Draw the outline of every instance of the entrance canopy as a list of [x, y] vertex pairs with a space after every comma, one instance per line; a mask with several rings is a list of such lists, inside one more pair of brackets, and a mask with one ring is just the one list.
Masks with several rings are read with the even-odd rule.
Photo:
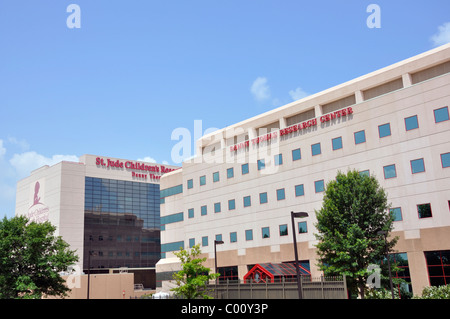
[[[277, 282], [282, 281], [283, 277], [287, 281], [291, 281], [296, 280], [297, 276], [295, 267], [295, 263], [262, 263], [260, 264], [256, 264], [244, 277], [244, 282], [264, 283], [267, 282]], [[300, 275], [311, 276], [309, 262], [299, 262]]]

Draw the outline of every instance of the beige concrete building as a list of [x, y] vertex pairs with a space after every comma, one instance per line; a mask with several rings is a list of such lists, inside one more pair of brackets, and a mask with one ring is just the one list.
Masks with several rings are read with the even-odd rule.
[[63, 161], [52, 166], [45, 166], [35, 170], [29, 176], [18, 182], [16, 198], [16, 215], [26, 215], [30, 220], [39, 222], [50, 221], [57, 229], [55, 235], [62, 237], [78, 255], [79, 261], [74, 267], [78, 274], [87, 273], [89, 267], [92, 274], [107, 274], [125, 269], [134, 275], [135, 283], [148, 288], [155, 288], [155, 264], [160, 258], [160, 191], [159, 182], [162, 175], [177, 168], [173, 166], [94, 155], [82, 155], [78, 162]]
[[[375, 176], [386, 191], [396, 217], [393, 235], [400, 237], [394, 258], [401, 261], [402, 272], [396, 275], [408, 280], [413, 293], [420, 294], [424, 286], [450, 283], [450, 185], [450, 44], [435, 49], [214, 132], [197, 140], [197, 157], [182, 163], [182, 168], [161, 177], [162, 258], [156, 265], [159, 289], [169, 291], [171, 274], [180, 267], [173, 251], [200, 243], [209, 267], [214, 268], [214, 240], [225, 242], [216, 246], [218, 268], [224, 278], [243, 278], [254, 264], [290, 262], [294, 259], [291, 231], [296, 231], [300, 259], [306, 270], [314, 276], [321, 274], [316, 265], [315, 211], [321, 208], [324, 188], [327, 182], [335, 178], [337, 172], [352, 169]], [[290, 211], [306, 211], [310, 216], [296, 222], [296, 230], [291, 229]]]

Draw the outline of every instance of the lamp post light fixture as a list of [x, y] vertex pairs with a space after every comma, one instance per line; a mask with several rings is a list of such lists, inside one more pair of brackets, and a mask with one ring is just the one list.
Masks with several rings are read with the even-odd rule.
[[297, 277], [298, 295], [299, 299], [302, 299], [302, 293], [300, 275], [299, 265], [298, 256], [298, 251], [296, 237], [295, 224], [294, 219], [297, 218], [303, 218], [308, 217], [308, 213], [304, 212], [295, 212], [291, 211], [292, 230], [293, 234], [293, 239], [295, 258], [295, 264]]
[[[216, 246], [219, 245], [224, 244], [224, 241], [220, 240], [214, 240], [214, 253], [215, 267], [215, 271], [217, 274], [217, 257]], [[217, 285], [218, 278], [216, 278], [216, 283]]]
[[392, 278], [391, 272], [390, 257], [389, 259], [387, 240], [387, 232], [385, 231], [378, 231], [377, 234], [380, 235], [384, 235], [385, 243], [386, 256], [388, 263], [389, 277], [391, 293], [392, 299], [394, 299], [394, 294]]

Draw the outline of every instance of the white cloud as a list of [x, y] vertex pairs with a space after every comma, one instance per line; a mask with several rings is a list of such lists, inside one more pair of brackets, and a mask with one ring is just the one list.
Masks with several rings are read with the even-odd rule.
[[143, 158], [138, 158], [137, 161], [146, 162], [152, 163], [156, 163], [156, 160], [154, 158], [147, 156]]
[[3, 147], [3, 140], [0, 140], [0, 160], [6, 153], [6, 148]]
[[270, 90], [268, 85], [267, 84], [267, 78], [263, 77], [258, 77], [253, 83], [251, 87], [251, 92], [255, 98], [256, 100], [261, 101], [268, 99], [270, 96]]
[[438, 27], [438, 32], [431, 37], [431, 41], [433, 42], [434, 46], [439, 46], [450, 42], [450, 22], [447, 22], [442, 25]]
[[12, 158], [9, 161], [18, 173], [20, 179], [30, 174], [31, 171], [46, 165], [50, 166], [58, 163], [62, 161], [67, 161], [78, 162], [78, 157], [74, 155], [54, 155], [50, 158], [37, 153], [34, 151], [30, 151], [19, 154], [14, 154]]
[[289, 91], [289, 94], [294, 101], [299, 100], [309, 95], [307, 92], [306, 92], [301, 88], [299, 87], [294, 90]]

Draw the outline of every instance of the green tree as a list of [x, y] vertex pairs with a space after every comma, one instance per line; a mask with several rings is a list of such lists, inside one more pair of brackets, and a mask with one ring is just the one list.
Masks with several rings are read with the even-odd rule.
[[359, 293], [360, 297], [364, 297], [368, 276], [372, 273], [367, 269], [369, 265], [383, 259], [387, 252], [391, 251], [397, 242], [398, 238], [385, 241], [385, 237], [379, 234], [379, 230], [389, 234], [393, 228], [393, 217], [390, 212], [386, 193], [380, 186], [375, 177], [370, 177], [353, 170], [346, 173], [338, 172], [336, 179], [327, 184], [323, 200], [322, 208], [316, 212], [318, 234], [315, 235], [319, 241], [317, 248], [319, 259], [319, 267], [327, 275], [346, 275], [348, 289], [353, 294]]
[[67, 270], [68, 266], [73, 265], [78, 259], [74, 251], [69, 250], [69, 245], [60, 237], [53, 236], [56, 228], [48, 222], [41, 223], [31, 222], [25, 217], [21, 216], [9, 219], [5, 217], [0, 223], [0, 298], [6, 299], [17, 298], [36, 299], [41, 298], [45, 295], [50, 296], [65, 296], [69, 290], [59, 272]]
[[210, 269], [202, 265], [206, 260], [206, 258], [199, 258], [200, 254], [201, 254], [200, 245], [194, 245], [190, 251], [188, 251], [182, 248], [179, 252], [173, 252], [180, 259], [182, 270], [174, 274], [173, 277], [178, 286], [172, 289], [176, 295], [178, 295], [188, 299], [195, 299], [200, 298], [207, 299], [211, 298], [208, 294], [206, 287], [209, 281], [217, 278], [221, 275], [217, 273], [210, 273]]

